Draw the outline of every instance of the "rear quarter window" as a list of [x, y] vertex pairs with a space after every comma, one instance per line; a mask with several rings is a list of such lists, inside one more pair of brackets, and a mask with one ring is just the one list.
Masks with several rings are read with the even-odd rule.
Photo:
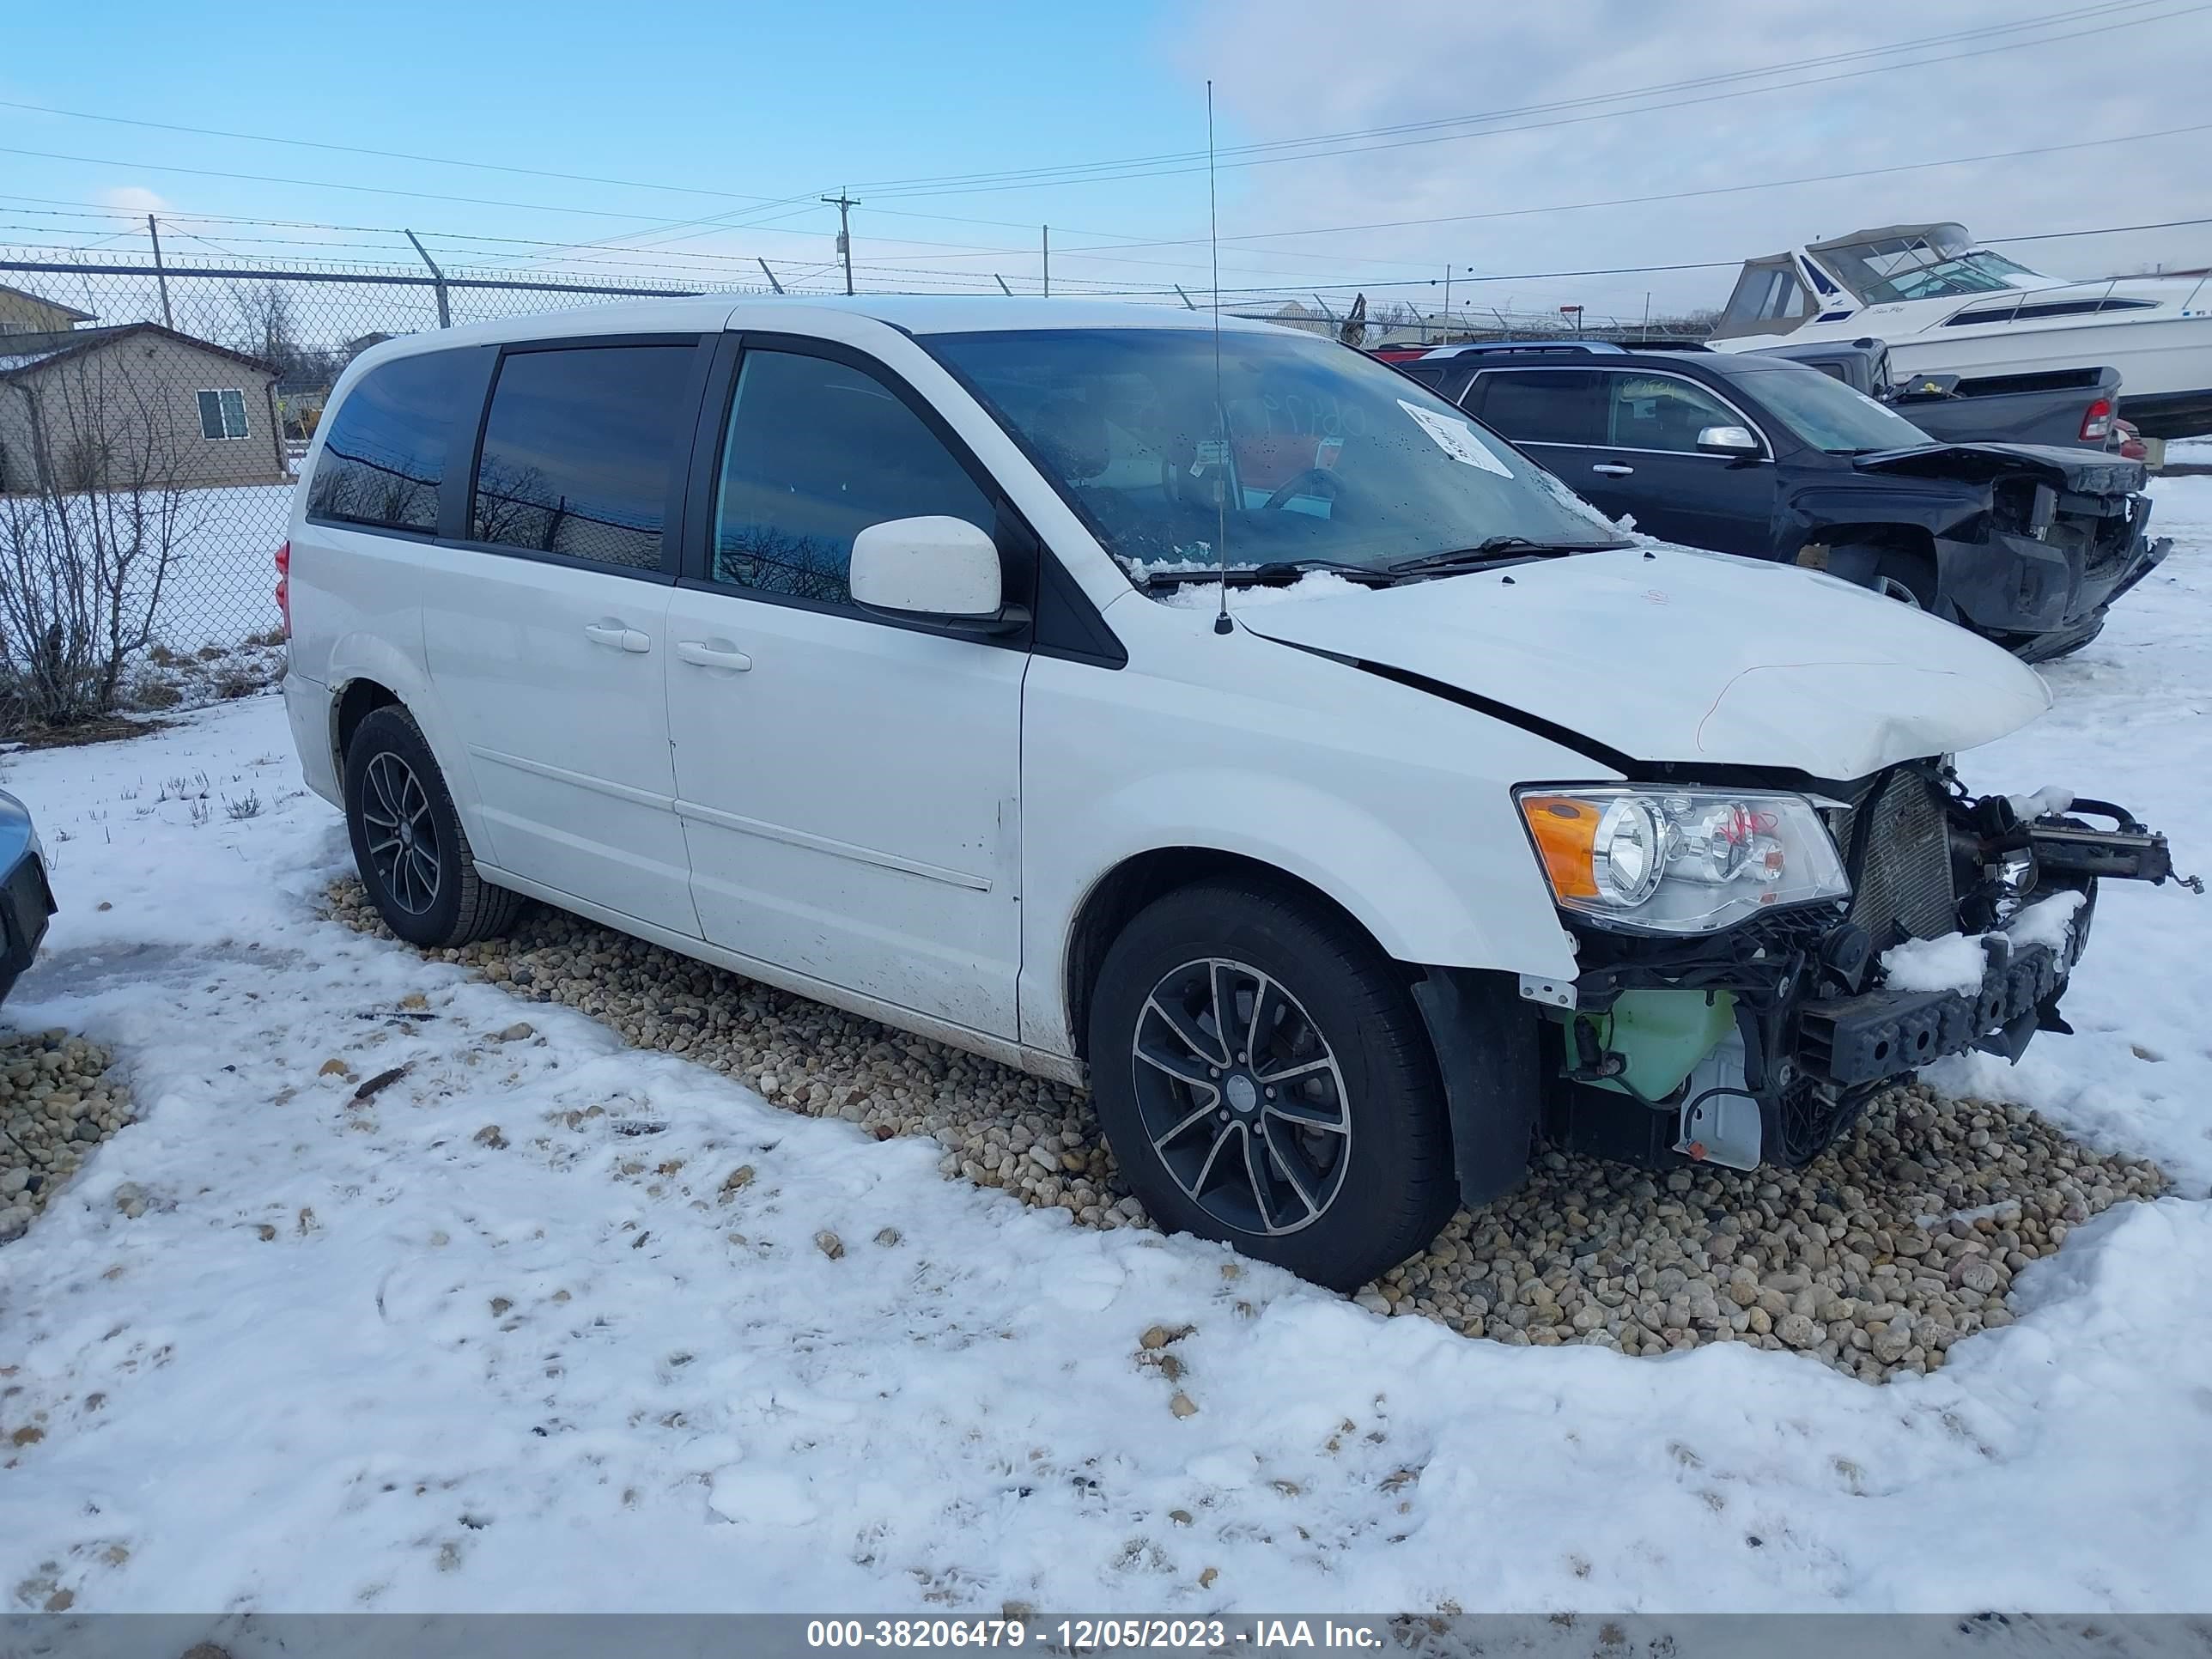
[[456, 441], [456, 432], [473, 434], [474, 409], [463, 412], [459, 405], [481, 388], [480, 370], [468, 350], [443, 350], [398, 358], [369, 370], [346, 395], [325, 432], [309, 490], [307, 513], [313, 519], [432, 534], [438, 527], [440, 490], [447, 476], [466, 469], [466, 443]]

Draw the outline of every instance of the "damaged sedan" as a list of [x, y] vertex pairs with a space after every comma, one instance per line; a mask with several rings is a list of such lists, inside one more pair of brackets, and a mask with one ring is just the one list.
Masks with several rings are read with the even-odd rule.
[[1777, 356], [1716, 352], [1691, 343], [1655, 343], [1627, 348], [1590, 341], [1444, 347], [1400, 367], [1522, 447], [1606, 514], [1669, 542], [1823, 568], [1962, 625], [2035, 662], [2075, 651], [2100, 631], [2110, 607], [2164, 557], [2169, 544], [2149, 538], [2146, 472], [2139, 462], [2075, 446], [1937, 441], [1904, 415], [1803, 364]]

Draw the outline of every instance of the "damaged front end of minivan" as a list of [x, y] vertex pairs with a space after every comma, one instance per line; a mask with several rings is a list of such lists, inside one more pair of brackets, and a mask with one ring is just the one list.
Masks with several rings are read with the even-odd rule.
[[1739, 1169], [1805, 1164], [1849, 1129], [1868, 1099], [1939, 1058], [1978, 1048], [2016, 1060], [2038, 1030], [2067, 1030], [2058, 1005], [2089, 932], [2100, 879], [2165, 882], [2174, 876], [2166, 841], [2107, 802], [1968, 794], [1946, 761], [1899, 764], [1827, 795], [1607, 787], [1522, 790], [1521, 809], [1576, 945], [1579, 975], [1570, 982], [1522, 977], [1520, 995], [1540, 1008], [1540, 1125], [1552, 1145], [1654, 1168], [1703, 1161]]

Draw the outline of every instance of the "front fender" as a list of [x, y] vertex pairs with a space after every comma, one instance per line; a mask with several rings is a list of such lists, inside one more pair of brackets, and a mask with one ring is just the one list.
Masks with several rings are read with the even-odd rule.
[[1986, 517], [1991, 505], [1989, 489], [1965, 488], [1931, 491], [1887, 482], [1874, 489], [1834, 485], [1809, 485], [1792, 493], [1784, 504], [1784, 556], [1808, 542], [1832, 546], [1846, 544], [1861, 536], [1876, 538], [1901, 532], [1920, 532], [1936, 538], [1972, 539], [1972, 526]]
[[[1024, 1042], [1056, 1052], [1071, 1052], [1072, 1026], [1081, 1012], [1066, 1006], [1066, 961], [1073, 921], [1108, 877], [1132, 859], [1161, 851], [1193, 850], [1232, 854], [1279, 870], [1328, 896], [1353, 917], [1393, 958], [1407, 963], [1571, 978], [1577, 970], [1570, 937], [1559, 923], [1534, 860], [1515, 830], [1506, 867], [1484, 884], [1478, 912], [1464, 872], [1456, 881], [1423, 848], [1376, 813], [1331, 790], [1260, 771], [1195, 767], [1149, 775], [1097, 800], [1085, 820], [1112, 830], [1083, 847], [1064, 904], [1047, 891], [1030, 894], [1040, 925], [1028, 931], [1020, 1004]], [[1048, 915], [1061, 922], [1048, 933], [1041, 921]]]

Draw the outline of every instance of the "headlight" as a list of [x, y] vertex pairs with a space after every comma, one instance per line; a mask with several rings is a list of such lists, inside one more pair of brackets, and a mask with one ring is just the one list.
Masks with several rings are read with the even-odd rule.
[[1528, 787], [1516, 792], [1517, 802], [1559, 905], [1629, 932], [1697, 933], [1719, 929], [1765, 908], [1849, 896], [1850, 885], [1833, 842], [1810, 802], [1797, 795], [1717, 791], [1673, 791], [1632, 786], [1595, 786], [1586, 787]]

